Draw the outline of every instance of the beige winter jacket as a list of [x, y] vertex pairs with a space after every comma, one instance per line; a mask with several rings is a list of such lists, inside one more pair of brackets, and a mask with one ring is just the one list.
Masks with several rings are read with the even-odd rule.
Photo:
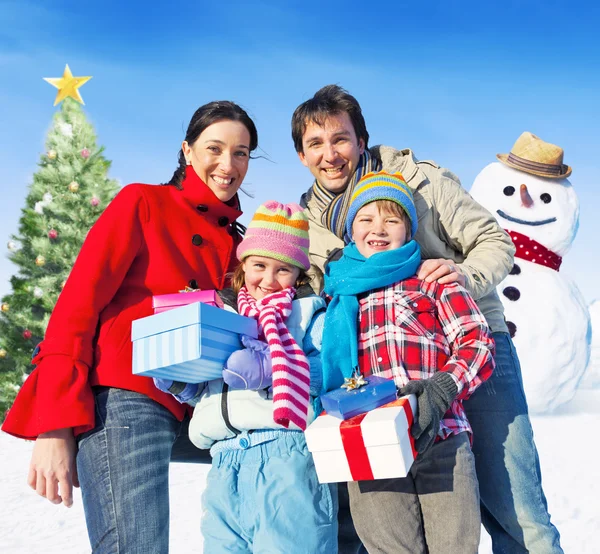
[[[466, 288], [476, 301], [493, 331], [508, 331], [505, 323], [503, 307], [494, 288], [506, 277], [513, 265], [514, 246], [509, 236], [498, 224], [492, 215], [480, 205], [463, 189], [457, 176], [432, 161], [418, 161], [410, 149], [398, 150], [385, 146], [376, 146], [370, 149], [372, 154], [382, 161], [383, 169], [389, 172], [401, 172], [413, 192], [418, 216], [418, 230], [415, 239], [420, 245], [423, 259], [442, 258], [454, 260], [466, 278]], [[310, 224], [310, 261], [323, 272], [325, 262], [331, 251], [344, 246], [342, 241], [321, 225], [321, 214], [313, 199], [308, 195], [306, 211]], [[322, 289], [322, 280], [317, 271], [313, 282], [314, 288]]]

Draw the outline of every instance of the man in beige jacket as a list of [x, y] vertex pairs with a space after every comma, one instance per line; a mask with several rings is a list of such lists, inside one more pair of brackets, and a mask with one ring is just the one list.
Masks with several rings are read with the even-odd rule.
[[[301, 161], [316, 179], [301, 200], [310, 222], [310, 256], [312, 264], [323, 272], [326, 262], [350, 240], [344, 233], [346, 216], [351, 193], [361, 176], [371, 171], [401, 172], [414, 195], [419, 227], [415, 238], [420, 245], [424, 261], [419, 270], [417, 278], [444, 283], [458, 281], [470, 292], [488, 321], [496, 343], [496, 368], [492, 376], [464, 405], [474, 433], [473, 448], [480, 487], [482, 520], [491, 536], [495, 553], [524, 553], [549, 554], [562, 553], [558, 531], [551, 523], [542, 487], [539, 463], [522, 384], [519, 362], [504, 319], [503, 307], [494, 289], [513, 268], [514, 245], [491, 214], [471, 198], [453, 173], [431, 161], [418, 161], [410, 149], [398, 150], [384, 146], [368, 147], [369, 134], [358, 102], [341, 87], [329, 84], [295, 110], [292, 120], [292, 138]], [[347, 511], [345, 487], [340, 487], [340, 552], [358, 552], [361, 547], [355, 538]], [[314, 282], [322, 285], [318, 276]]]

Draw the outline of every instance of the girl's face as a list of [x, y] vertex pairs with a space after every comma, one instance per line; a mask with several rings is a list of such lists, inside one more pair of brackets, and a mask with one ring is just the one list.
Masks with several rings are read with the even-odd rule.
[[252, 255], [245, 258], [242, 265], [244, 272], [244, 280], [249, 293], [254, 299], [259, 300], [272, 293], [294, 286], [300, 274], [300, 269], [296, 266], [267, 257]]
[[200, 178], [222, 202], [226, 202], [235, 196], [243, 181], [247, 172], [250, 152], [250, 133], [243, 123], [236, 121], [225, 120], [214, 123], [206, 128], [191, 146], [186, 140], [182, 144], [184, 155]]
[[352, 238], [355, 242], [358, 250], [366, 259], [379, 252], [400, 248], [406, 243], [407, 235], [407, 229], [403, 218], [387, 211], [381, 210], [374, 201], [359, 209], [352, 225]]

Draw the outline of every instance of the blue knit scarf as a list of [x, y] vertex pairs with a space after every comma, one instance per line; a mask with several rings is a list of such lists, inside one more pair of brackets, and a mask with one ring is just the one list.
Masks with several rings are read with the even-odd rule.
[[326, 312], [321, 355], [323, 374], [323, 391], [326, 392], [338, 387], [358, 369], [358, 324], [359, 304], [357, 296], [372, 290], [390, 286], [415, 274], [421, 261], [420, 246], [412, 239], [401, 248], [377, 253], [368, 258], [362, 256], [353, 242], [344, 248], [342, 257], [338, 261], [329, 263], [326, 269], [324, 290], [332, 299]]

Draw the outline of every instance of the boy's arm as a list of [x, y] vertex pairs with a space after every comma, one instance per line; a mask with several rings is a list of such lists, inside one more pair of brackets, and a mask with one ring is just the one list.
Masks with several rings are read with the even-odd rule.
[[446, 363], [439, 371], [448, 372], [454, 379], [458, 388], [457, 399], [463, 400], [469, 397], [477, 387], [491, 376], [494, 366], [494, 344], [490, 330], [484, 317], [467, 291], [456, 282], [448, 285], [438, 286], [436, 293], [436, 303], [439, 321], [451, 347], [452, 352]]
[[307, 330], [304, 338], [302, 347], [304, 352], [307, 357], [310, 367], [310, 395], [316, 397], [321, 394], [322, 384], [322, 365], [320, 356], [322, 344], [322, 339], [325, 317], [325, 310], [324, 308], [316, 312]]

